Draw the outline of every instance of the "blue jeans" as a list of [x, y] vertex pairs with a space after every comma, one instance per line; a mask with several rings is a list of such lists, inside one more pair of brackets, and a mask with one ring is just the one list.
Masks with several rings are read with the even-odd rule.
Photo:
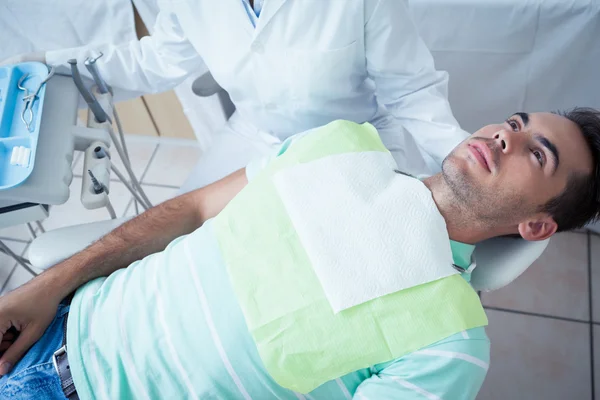
[[62, 346], [64, 321], [69, 309], [68, 305], [60, 304], [56, 316], [41, 338], [33, 345], [25, 355], [13, 368], [10, 373], [0, 378], [0, 399], [14, 399], [18, 400], [33, 399], [37, 400], [52, 399], [65, 399], [57, 372], [54, 368], [52, 361], [53, 353]]

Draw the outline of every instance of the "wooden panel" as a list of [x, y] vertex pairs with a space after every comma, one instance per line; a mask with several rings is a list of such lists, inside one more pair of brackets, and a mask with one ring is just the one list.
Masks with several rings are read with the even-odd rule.
[[159, 94], [145, 95], [143, 97], [146, 102], [147, 107], [158, 129], [159, 136], [190, 139], [197, 140], [194, 132], [187, 118], [184, 113], [180, 102], [174, 91], [170, 91]]
[[[144, 103], [140, 97], [136, 99], [127, 101], [123, 101], [117, 104], [116, 108], [120, 118], [124, 133], [138, 135], [159, 136]], [[87, 108], [78, 111], [78, 117], [82, 120], [84, 127], [87, 123], [87, 118], [89, 111]], [[117, 124], [113, 122], [113, 127], [117, 133]]]
[[86, 108], [87, 109], [82, 109], [78, 110], [78, 118], [80, 119], [83, 124], [83, 126], [86, 126], [87, 124], [88, 109]]
[[136, 134], [158, 136], [158, 133], [145, 105], [143, 100], [140, 98], [130, 100], [116, 103], [116, 108], [119, 114], [120, 119], [123, 126], [123, 129], [126, 134]]
[[[120, 102], [116, 104], [116, 108], [122, 123], [124, 132], [126, 134], [133, 134], [154, 136], [158, 136], [158, 133], [154, 125], [142, 98], [137, 98], [131, 100]], [[87, 122], [87, 116], [90, 110], [86, 109], [79, 110], [78, 115], [85, 126]], [[117, 128], [116, 123], [113, 122], [114, 131], [117, 132]]]

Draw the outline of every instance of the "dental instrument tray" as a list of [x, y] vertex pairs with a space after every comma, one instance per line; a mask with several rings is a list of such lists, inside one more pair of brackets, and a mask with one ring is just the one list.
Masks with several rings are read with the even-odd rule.
[[19, 185], [25, 181], [33, 171], [45, 93], [45, 82], [53, 75], [53, 70], [49, 70], [46, 65], [36, 62], [28, 62], [0, 67], [0, 190], [8, 189]]

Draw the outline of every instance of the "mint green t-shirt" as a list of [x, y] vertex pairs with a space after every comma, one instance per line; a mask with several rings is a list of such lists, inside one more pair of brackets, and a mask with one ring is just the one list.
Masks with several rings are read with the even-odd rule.
[[[81, 399], [305, 399], [309, 400], [362, 399], [474, 399], [487, 372], [489, 360], [489, 341], [483, 328], [470, 329], [395, 360], [356, 371], [324, 384], [308, 394], [303, 395], [280, 387], [266, 372], [234, 294], [212, 227], [212, 221], [208, 221], [193, 233], [174, 240], [164, 251], [149, 256], [104, 278], [99, 278], [83, 286], [77, 291], [71, 306], [67, 330], [68, 356], [75, 385]], [[453, 242], [451, 246], [455, 264], [467, 269], [474, 246]], [[269, 159], [248, 165], [247, 172], [249, 181]], [[288, 139], [275, 155], [283, 153], [290, 144]]]

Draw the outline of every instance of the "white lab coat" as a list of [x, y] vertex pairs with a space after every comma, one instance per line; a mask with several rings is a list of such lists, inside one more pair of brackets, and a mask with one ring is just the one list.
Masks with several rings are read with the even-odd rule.
[[[71, 49], [49, 52], [46, 60], [53, 65], [63, 64], [71, 57], [81, 61], [93, 50], [101, 50], [105, 55], [98, 63], [102, 76], [113, 86], [140, 92], [160, 92], [173, 88], [191, 74], [208, 67], [215, 79], [230, 95], [237, 108], [236, 123], [229, 123], [222, 135], [239, 134], [252, 143], [254, 137], [272, 136], [275, 142], [294, 134], [339, 119], [373, 123], [379, 130], [385, 144], [394, 154], [401, 167], [416, 173], [426, 173], [428, 169], [408, 131], [423, 150], [439, 165], [452, 148], [467, 136], [454, 119], [447, 98], [447, 73], [435, 70], [432, 56], [417, 33], [404, 0], [266, 0], [256, 27], [252, 25], [241, 0], [159, 0], [160, 10], [152, 36], [120, 45], [94, 46], [87, 49]], [[247, 143], [230, 154], [212, 155], [222, 163], [230, 163], [229, 173], [252, 156], [238, 158], [255, 147], [262, 154], [270, 140], [257, 139], [261, 144]], [[227, 153], [231, 140], [219, 144], [219, 135], [212, 151]], [[216, 167], [210, 163], [202, 166], [203, 173]]]

